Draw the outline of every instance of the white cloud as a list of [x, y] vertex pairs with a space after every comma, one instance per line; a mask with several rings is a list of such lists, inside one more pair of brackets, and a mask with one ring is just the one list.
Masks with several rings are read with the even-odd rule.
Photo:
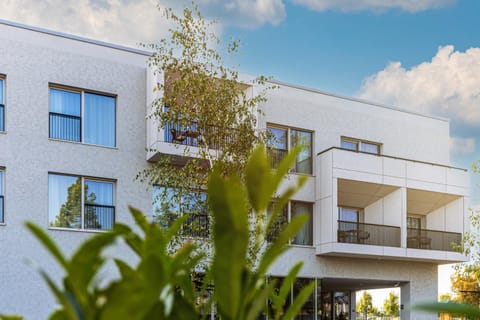
[[451, 137], [450, 140], [450, 152], [453, 154], [471, 154], [476, 151], [475, 150], [475, 140], [473, 137], [465, 138], [455, 137]]
[[291, 0], [295, 3], [307, 6], [311, 9], [318, 11], [334, 10], [345, 11], [359, 11], [370, 10], [379, 11], [391, 9], [398, 9], [413, 13], [430, 9], [442, 7], [452, 4], [455, 0]]
[[[0, 19], [12, 21], [34, 26], [96, 39], [104, 41], [136, 47], [138, 43], [152, 43], [167, 35], [169, 24], [157, 8], [158, 0], [41, 0], [0, 0]], [[214, 18], [219, 21], [212, 29], [217, 35], [221, 35], [224, 25], [236, 25], [244, 27], [256, 27], [266, 23], [275, 25], [283, 21], [286, 15], [283, 0], [197, 0], [202, 13], [207, 19]], [[191, 1], [163, 0], [159, 2], [164, 6], [168, 6], [178, 11], [185, 5], [189, 5]]]
[[480, 48], [470, 48], [464, 52], [454, 51], [454, 46], [440, 47], [431, 61], [422, 63], [406, 70], [399, 62], [392, 62], [384, 69], [364, 80], [359, 94], [361, 98], [382, 102], [389, 105], [393, 105], [419, 112], [447, 117], [471, 126], [480, 124]]
[[269, 23], [273, 25], [277, 25], [285, 19], [286, 15], [284, 4], [282, 0], [199, 0], [200, 8], [207, 16], [211, 16], [213, 17], [223, 24], [227, 24], [250, 28], [257, 27], [264, 24]]
[[156, 8], [156, 2], [147, 0], [138, 1], [128, 0], [46, 0], [39, 1], [27, 0], [1, 0], [0, 5], [0, 19], [3, 19], [26, 24], [110, 42], [134, 46], [140, 42], [151, 42], [165, 35], [168, 28], [167, 22], [163, 19], [161, 14]]

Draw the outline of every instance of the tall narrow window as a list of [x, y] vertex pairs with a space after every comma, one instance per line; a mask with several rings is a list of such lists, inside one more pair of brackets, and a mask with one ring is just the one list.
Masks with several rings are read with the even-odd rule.
[[50, 88], [50, 122], [49, 137], [61, 140], [72, 141], [104, 146], [116, 146], [115, 138], [116, 132], [116, 107], [115, 98], [111, 96], [97, 94], [81, 91], [70, 90], [55, 88]]
[[0, 223], [4, 223], [5, 221], [5, 216], [4, 212], [5, 208], [4, 197], [4, 185], [3, 187], [4, 179], [4, 173], [3, 169], [0, 168]]
[[2, 78], [0, 78], [0, 131], [5, 131], [5, 111], [4, 92], [4, 79]]
[[272, 126], [268, 126], [267, 129], [269, 131], [270, 137], [268, 144], [270, 156], [272, 162], [272, 166], [275, 168], [282, 159], [284, 158], [288, 151], [298, 146], [302, 146], [302, 149], [297, 157], [293, 171], [297, 173], [301, 173], [312, 174], [312, 132], [304, 130]]
[[77, 176], [54, 174], [49, 174], [49, 223], [51, 227], [81, 229], [112, 230], [115, 220], [115, 208], [113, 204], [114, 200], [113, 194], [114, 190], [113, 182], [89, 179]]
[[270, 133], [269, 146], [270, 148], [269, 153], [272, 163], [272, 167], [276, 168], [279, 162], [285, 157], [288, 152], [288, 131], [284, 128], [268, 127], [269, 135]]
[[84, 96], [85, 101], [84, 106], [84, 143], [106, 146], [115, 146], [115, 98], [97, 94], [85, 93]]
[[291, 214], [292, 218], [297, 215], [302, 214], [308, 214], [308, 220], [303, 226], [297, 234], [292, 241], [293, 244], [302, 245], [313, 245], [313, 207], [311, 203], [296, 202], [292, 201], [291, 204]]
[[73, 92], [51, 88], [50, 91], [50, 138], [80, 142], [81, 140], [81, 94], [77, 92]]
[[301, 151], [297, 157], [295, 165], [295, 172], [302, 173], [312, 173], [312, 133], [310, 132], [292, 129], [290, 131], [290, 144], [292, 148], [300, 145], [303, 146]]

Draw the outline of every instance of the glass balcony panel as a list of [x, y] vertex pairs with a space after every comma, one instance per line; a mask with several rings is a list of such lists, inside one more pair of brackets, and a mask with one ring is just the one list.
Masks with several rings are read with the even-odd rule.
[[362, 223], [353, 222], [338, 220], [338, 224], [337, 241], [341, 243], [347, 243], [371, 245], [396, 247], [400, 247], [400, 227], [382, 225]]

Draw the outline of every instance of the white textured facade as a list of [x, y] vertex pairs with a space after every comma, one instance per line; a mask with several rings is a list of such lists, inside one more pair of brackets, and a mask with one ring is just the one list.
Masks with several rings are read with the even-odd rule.
[[[272, 276], [282, 276], [299, 260], [304, 261], [301, 278], [316, 279], [318, 284], [313, 306], [317, 310], [321, 309], [323, 295], [328, 298], [328, 293], [343, 292], [351, 298], [348, 311], [350, 319], [355, 319], [354, 290], [397, 286], [401, 288], [402, 319], [436, 319], [435, 315], [414, 312], [408, 309], [412, 302], [437, 299], [437, 264], [465, 261], [466, 257], [450, 249], [450, 239], [458, 239], [468, 228], [469, 179], [467, 171], [449, 166], [449, 125], [448, 121], [277, 82], [279, 89], [269, 92], [267, 102], [259, 106], [265, 113], [259, 120], [259, 128], [287, 134], [287, 150], [293, 142], [293, 133], [310, 137], [310, 155], [297, 170], [309, 176], [307, 184], [292, 200], [287, 212], [293, 215], [296, 206], [311, 206], [311, 231], [295, 244], [271, 269]], [[164, 153], [181, 153], [146, 116], [148, 103], [153, 99], [152, 86], [156, 79], [146, 67], [147, 53], [0, 21], [0, 79], [2, 83], [3, 128], [0, 132], [0, 195], [4, 200], [0, 231], [0, 312], [22, 314], [28, 319], [44, 319], [55, 306], [55, 301], [39, 275], [26, 259], [41, 267], [48, 267], [50, 275], [55, 272], [54, 261], [24, 227], [24, 221], [32, 221], [45, 228], [65, 252], [70, 252], [93, 233], [82, 223], [75, 230], [55, 226], [49, 214], [54, 186], [53, 180], [58, 176], [78, 178], [82, 186], [91, 182], [112, 187], [105, 207], [113, 208], [115, 222], [132, 223], [127, 206], [132, 205], [150, 215], [152, 211], [152, 196], [147, 187], [133, 178], [155, 160], [155, 153], [144, 151], [151, 146]], [[79, 115], [68, 115], [69, 119], [79, 119], [82, 128], [77, 142], [52, 137], [52, 90], [57, 89], [83, 97]], [[86, 94], [114, 99], [114, 140], [106, 145], [87, 143], [88, 138]], [[357, 143], [358, 151], [346, 150], [341, 141]], [[361, 152], [362, 145], [378, 148], [378, 152]], [[317, 319], [336, 319], [335, 315], [324, 312]], [[344, 222], [340, 217], [343, 208], [350, 220]], [[251, 87], [252, 94], [261, 88]]]

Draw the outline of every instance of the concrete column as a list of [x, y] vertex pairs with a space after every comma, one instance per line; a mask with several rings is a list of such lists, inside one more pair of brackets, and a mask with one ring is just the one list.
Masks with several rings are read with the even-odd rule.
[[407, 245], [407, 188], [402, 186], [401, 191], [401, 198], [402, 198], [401, 203], [402, 207], [401, 210], [401, 247], [406, 249]]
[[409, 282], [405, 283], [403, 283], [400, 287], [400, 319], [403, 320], [410, 320], [410, 311], [411, 303], [410, 299], [411, 291], [411, 287]]

